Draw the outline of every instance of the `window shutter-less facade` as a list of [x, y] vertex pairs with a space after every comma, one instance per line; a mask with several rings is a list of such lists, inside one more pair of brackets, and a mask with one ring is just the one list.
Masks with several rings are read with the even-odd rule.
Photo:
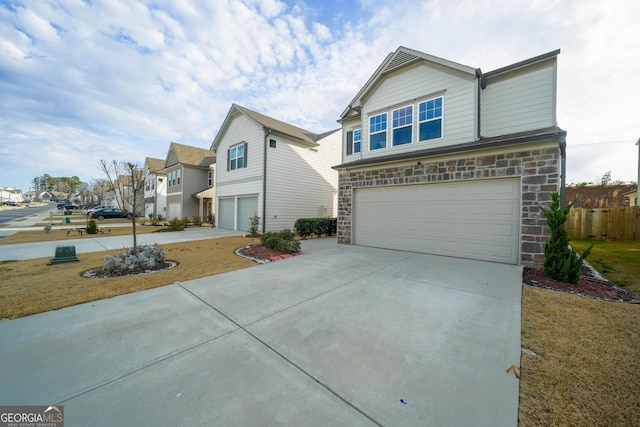
[[346, 154], [349, 155], [353, 154], [353, 131], [348, 131], [346, 135]]

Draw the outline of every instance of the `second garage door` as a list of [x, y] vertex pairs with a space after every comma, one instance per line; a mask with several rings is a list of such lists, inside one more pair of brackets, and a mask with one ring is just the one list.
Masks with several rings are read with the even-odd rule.
[[519, 231], [520, 179], [497, 179], [480, 181], [383, 187], [358, 188], [354, 190], [354, 205], [352, 221], [354, 243], [359, 245], [410, 251], [514, 264], [518, 262]]

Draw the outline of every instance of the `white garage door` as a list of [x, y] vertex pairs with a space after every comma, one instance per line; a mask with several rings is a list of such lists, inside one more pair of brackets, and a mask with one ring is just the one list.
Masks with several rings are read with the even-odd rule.
[[217, 222], [217, 227], [223, 229], [234, 229], [234, 203], [234, 198], [227, 198], [223, 199], [221, 198], [218, 203]]
[[257, 214], [258, 208], [258, 197], [238, 197], [238, 204], [237, 229], [243, 231], [248, 231], [250, 226], [250, 218]]
[[353, 225], [354, 243], [359, 245], [402, 250], [514, 264], [518, 263], [519, 230], [520, 179], [499, 179], [494, 180], [385, 187], [356, 188], [354, 192]]

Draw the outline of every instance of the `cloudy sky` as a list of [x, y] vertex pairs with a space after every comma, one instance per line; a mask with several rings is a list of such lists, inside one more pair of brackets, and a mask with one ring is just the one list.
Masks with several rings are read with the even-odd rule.
[[0, 185], [28, 190], [32, 179], [46, 173], [53, 176], [78, 176], [84, 181], [103, 177], [96, 165], [100, 158], [144, 161], [145, 156], [164, 158], [171, 141], [208, 148], [233, 102], [318, 133], [339, 127], [335, 120], [382, 61], [400, 45], [487, 71], [560, 48], [559, 65], [558, 125], [568, 131], [568, 182], [596, 181], [609, 170], [613, 180], [636, 181], [640, 130], [640, 31], [637, 24], [640, 2], [625, 0], [393, 0], [282, 0], [0, 0]]

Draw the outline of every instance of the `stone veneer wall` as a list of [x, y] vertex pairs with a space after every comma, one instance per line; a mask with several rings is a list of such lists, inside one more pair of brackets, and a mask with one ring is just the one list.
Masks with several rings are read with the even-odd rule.
[[544, 261], [544, 243], [548, 241], [550, 232], [544, 216], [538, 207], [538, 203], [544, 204], [551, 201], [551, 193], [559, 190], [559, 168], [560, 152], [558, 147], [511, 152], [502, 154], [470, 157], [465, 156], [454, 160], [434, 161], [416, 159], [415, 164], [399, 166], [376, 166], [370, 169], [362, 167], [355, 171], [346, 169], [339, 172], [338, 213], [338, 243], [351, 244], [353, 190], [360, 187], [434, 183], [457, 182], [468, 180], [509, 177], [521, 177], [521, 217], [520, 242], [521, 264], [530, 267], [541, 267]]

